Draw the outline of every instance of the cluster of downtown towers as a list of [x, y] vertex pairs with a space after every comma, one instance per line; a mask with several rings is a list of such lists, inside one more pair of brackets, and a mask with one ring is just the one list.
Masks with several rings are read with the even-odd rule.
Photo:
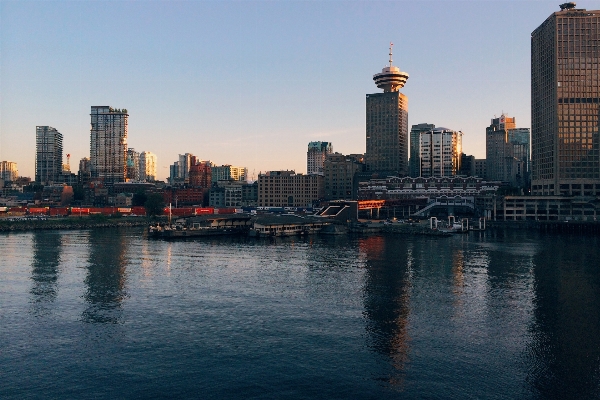
[[[432, 124], [414, 124], [410, 134], [410, 164], [409, 157], [408, 104], [406, 96], [399, 91], [408, 79], [408, 74], [393, 66], [390, 52], [390, 65], [373, 77], [376, 84], [384, 92], [366, 95], [366, 151], [364, 158], [354, 157], [353, 162], [364, 163], [364, 172], [381, 176], [423, 176], [444, 177], [471, 172], [489, 180], [505, 181], [517, 186], [531, 186], [531, 195], [600, 196], [600, 12], [577, 9], [574, 3], [564, 3], [560, 10], [549, 16], [531, 35], [531, 139], [527, 128], [516, 128], [514, 119], [504, 115], [494, 119], [486, 132], [486, 153], [485, 168], [476, 168], [476, 160], [462, 154], [462, 132], [436, 127]], [[89, 170], [91, 177], [108, 182], [127, 181], [127, 110], [115, 110], [109, 107], [92, 107], [90, 163]], [[59, 166], [62, 167], [62, 136], [51, 127], [37, 127], [36, 181], [45, 182], [54, 173], [53, 180], [58, 180]], [[316, 165], [309, 145], [308, 174], [323, 173], [322, 165]], [[330, 153], [331, 145], [322, 147], [318, 152]]]

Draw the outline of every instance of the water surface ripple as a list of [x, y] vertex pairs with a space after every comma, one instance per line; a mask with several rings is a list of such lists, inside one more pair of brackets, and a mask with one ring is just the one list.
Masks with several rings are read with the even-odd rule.
[[600, 244], [597, 237], [541, 234], [521, 231], [497, 231], [444, 238], [393, 236], [287, 238], [272, 240], [223, 238], [177, 242], [146, 240], [140, 228], [18, 233], [0, 235], [0, 399], [55, 398], [88, 398], [103, 399], [136, 398], [376, 399], [385, 398], [480, 399], [600, 398]]

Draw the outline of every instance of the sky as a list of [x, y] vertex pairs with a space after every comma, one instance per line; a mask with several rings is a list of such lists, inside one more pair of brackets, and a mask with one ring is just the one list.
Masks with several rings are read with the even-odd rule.
[[[389, 43], [393, 42], [393, 64], [410, 75], [402, 91], [409, 99], [408, 124], [429, 123], [463, 132], [463, 152], [485, 159], [485, 130], [491, 119], [504, 113], [515, 118], [518, 127], [530, 128], [530, 33], [558, 8], [561, 1], [425, 1], [50, 1], [0, 1], [0, 161], [17, 161], [20, 176], [35, 176], [35, 126], [48, 124], [62, 133], [64, 154], [71, 153], [71, 170], [77, 172], [79, 158], [89, 157], [90, 106], [102, 105], [129, 110], [128, 147], [157, 154], [159, 179], [165, 179], [178, 154], [192, 153], [202, 160], [247, 167], [251, 178], [267, 170], [292, 170], [305, 174], [307, 145], [311, 141], [331, 141], [334, 151], [345, 154], [365, 152], [365, 94], [380, 92], [371, 78], [388, 64]], [[577, 8], [597, 9], [595, 1], [578, 1]]]

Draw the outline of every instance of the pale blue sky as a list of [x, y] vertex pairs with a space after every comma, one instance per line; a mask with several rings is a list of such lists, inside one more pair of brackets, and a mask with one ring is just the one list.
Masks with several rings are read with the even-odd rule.
[[[518, 127], [530, 127], [530, 33], [560, 6], [561, 1], [300, 1], [0, 1], [0, 160], [17, 161], [20, 175], [34, 176], [35, 125], [51, 125], [64, 135], [64, 152], [71, 154], [72, 169], [76, 171], [79, 159], [89, 155], [89, 114], [91, 105], [107, 105], [130, 110], [128, 147], [158, 154], [159, 178], [164, 179], [179, 153], [190, 152], [204, 160], [248, 167], [250, 173], [278, 169], [291, 169], [306, 173], [306, 148], [309, 141], [331, 141], [335, 152], [356, 153], [365, 152], [365, 94], [379, 92], [371, 78], [387, 64], [389, 42], [394, 42], [394, 64], [411, 75], [402, 92], [409, 97], [409, 125], [426, 122], [462, 131], [464, 152], [485, 158], [485, 129], [491, 118], [504, 112], [516, 118]], [[578, 8], [598, 9], [597, 1], [578, 1]]]

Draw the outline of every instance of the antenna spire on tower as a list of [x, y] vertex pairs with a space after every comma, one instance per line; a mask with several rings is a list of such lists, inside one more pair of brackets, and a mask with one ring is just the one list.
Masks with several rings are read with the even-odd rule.
[[381, 73], [373, 75], [373, 79], [377, 87], [384, 90], [384, 92], [395, 92], [402, 88], [406, 82], [408, 78], [408, 73], [400, 71], [398, 67], [393, 66], [393, 44], [394, 43], [390, 42], [389, 53], [389, 66], [384, 67]]

